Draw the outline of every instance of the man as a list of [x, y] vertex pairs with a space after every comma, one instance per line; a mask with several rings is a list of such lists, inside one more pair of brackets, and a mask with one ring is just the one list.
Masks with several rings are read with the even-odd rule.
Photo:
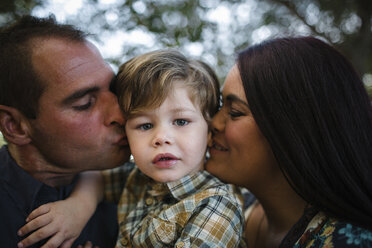
[[[109, 89], [114, 76], [112, 71], [102, 58], [95, 46], [88, 42], [84, 33], [68, 25], [57, 24], [52, 16], [44, 19], [26, 16], [13, 25], [2, 29], [0, 35], [0, 129], [9, 145], [1, 148], [0, 153], [0, 243], [2, 247], [16, 247], [18, 242], [24, 238], [17, 235], [18, 229], [24, 225], [26, 217], [36, 208], [42, 204], [66, 198], [70, 194], [80, 171], [105, 169], [117, 166], [128, 160], [129, 150], [123, 128], [125, 121], [119, 108], [116, 97]], [[73, 246], [90, 241], [95, 245], [105, 248], [114, 246], [117, 233], [116, 211], [114, 206], [103, 203], [98, 208]], [[39, 247], [45, 241], [32, 247]]]

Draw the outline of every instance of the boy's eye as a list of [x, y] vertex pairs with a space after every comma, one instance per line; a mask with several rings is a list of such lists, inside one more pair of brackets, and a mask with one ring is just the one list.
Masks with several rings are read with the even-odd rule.
[[183, 126], [188, 124], [189, 122], [189, 121], [182, 119], [176, 119], [174, 122], [175, 125], [179, 126]]
[[138, 128], [142, 130], [148, 130], [152, 128], [154, 126], [150, 123], [147, 123], [139, 125], [139, 127]]

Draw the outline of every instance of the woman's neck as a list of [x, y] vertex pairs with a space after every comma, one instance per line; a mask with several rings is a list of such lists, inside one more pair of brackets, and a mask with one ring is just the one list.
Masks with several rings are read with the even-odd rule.
[[[261, 190], [251, 190], [258, 200], [259, 204], [253, 209], [252, 216], [252, 222], [247, 221], [246, 232], [246, 236], [250, 247], [278, 247], [285, 236], [300, 218], [303, 214], [307, 204], [290, 186], [285, 179], [278, 184], [270, 184]], [[252, 245], [252, 239], [257, 241]]]

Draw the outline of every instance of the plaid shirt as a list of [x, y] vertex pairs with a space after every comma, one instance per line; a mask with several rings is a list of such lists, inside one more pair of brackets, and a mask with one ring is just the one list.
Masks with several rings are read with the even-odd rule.
[[105, 199], [118, 203], [118, 218], [120, 230], [116, 247], [229, 247], [238, 247], [241, 241], [244, 222], [241, 204], [236, 187], [223, 183], [206, 171], [199, 172], [195, 174], [186, 176], [177, 181], [166, 183], [158, 183], [140, 172], [133, 163], [127, 163], [123, 166], [103, 172], [105, 183]]

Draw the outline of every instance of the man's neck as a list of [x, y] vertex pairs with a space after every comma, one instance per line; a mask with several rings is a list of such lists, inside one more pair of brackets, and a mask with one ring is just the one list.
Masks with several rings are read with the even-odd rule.
[[48, 185], [52, 187], [58, 187], [70, 184], [76, 174], [69, 173], [46, 161], [40, 154], [37, 149], [32, 146], [28, 145], [20, 147], [15, 145], [9, 144], [8, 149], [11, 156], [21, 168], [34, 178], [39, 181]]

